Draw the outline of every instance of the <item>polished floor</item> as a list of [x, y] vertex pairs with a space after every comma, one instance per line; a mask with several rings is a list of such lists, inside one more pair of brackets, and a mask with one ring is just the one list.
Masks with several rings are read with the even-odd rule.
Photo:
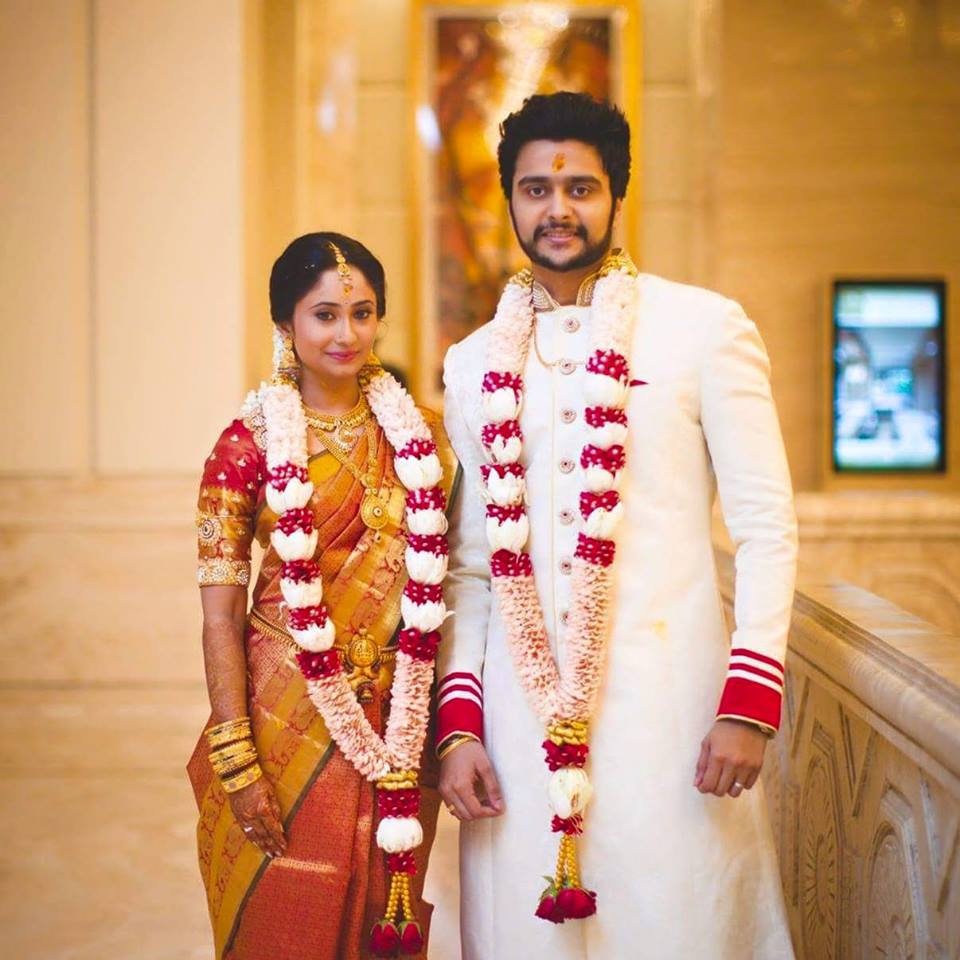
[[[182, 767], [206, 714], [201, 686], [135, 690], [124, 689], [7, 689], [0, 691], [0, 809], [4, 838], [0, 851], [0, 956], [52, 960], [211, 960], [212, 946], [194, 851], [195, 806]], [[455, 885], [455, 825], [446, 818], [430, 884], [447, 901]], [[437, 922], [432, 958], [457, 958], [456, 921], [447, 909]]]

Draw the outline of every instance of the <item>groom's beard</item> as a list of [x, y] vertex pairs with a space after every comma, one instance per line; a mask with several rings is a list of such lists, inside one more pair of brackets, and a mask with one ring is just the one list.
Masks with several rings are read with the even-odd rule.
[[521, 248], [531, 262], [546, 269], [561, 273], [584, 268], [600, 261], [604, 258], [611, 247], [615, 208], [613, 206], [603, 238], [591, 244], [586, 228], [580, 223], [574, 228], [573, 233], [584, 241], [582, 253], [567, 261], [557, 263], [548, 255], [539, 253], [536, 246], [538, 240], [547, 230], [556, 228], [562, 225], [555, 222], [548, 222], [537, 227], [531, 240], [526, 240], [519, 235], [511, 207], [510, 213], [516, 235]]

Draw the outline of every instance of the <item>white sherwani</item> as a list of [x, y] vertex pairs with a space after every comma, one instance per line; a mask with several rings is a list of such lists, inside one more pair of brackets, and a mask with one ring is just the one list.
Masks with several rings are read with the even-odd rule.
[[[489, 326], [450, 349], [445, 362], [447, 432], [465, 471], [455, 510], [446, 603], [455, 614], [447, 623], [440, 665], [441, 713], [447, 711], [446, 729], [468, 729], [477, 721], [504, 792], [505, 815], [461, 826], [461, 920], [464, 960], [778, 960], [793, 957], [773, 842], [760, 785], [735, 800], [700, 794], [692, 785], [701, 741], [712, 725], [726, 683], [725, 714], [768, 721], [771, 694], [779, 711], [778, 663], [783, 661], [794, 584], [796, 533], [789, 474], [769, 385], [767, 356], [755, 327], [737, 304], [707, 291], [642, 274], [630, 359], [631, 387], [626, 471], [621, 491], [626, 513], [618, 530], [612, 625], [604, 686], [591, 727], [589, 770], [595, 790], [579, 843], [584, 884], [598, 892], [597, 916], [556, 926], [533, 916], [546, 874], [552, 874], [560, 835], [550, 832], [543, 730], [515, 677], [499, 611], [490, 586], [480, 465], [481, 388]], [[584, 439], [583, 365], [546, 367], [531, 346], [525, 372], [526, 397], [522, 415], [531, 530], [529, 547], [551, 644], [561, 664], [565, 640], [564, 614], [571, 604], [569, 571], [579, 531], [580, 455]], [[537, 313], [537, 338], [544, 360], [586, 360], [592, 308], [570, 306]], [[718, 593], [711, 542], [711, 508], [716, 486], [737, 552], [737, 622], [731, 650]]]

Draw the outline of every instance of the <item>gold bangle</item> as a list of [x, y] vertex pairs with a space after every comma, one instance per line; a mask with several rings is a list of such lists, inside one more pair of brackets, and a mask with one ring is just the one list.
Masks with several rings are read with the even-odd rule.
[[258, 757], [256, 751], [247, 751], [247, 752], [229, 759], [212, 763], [213, 769], [219, 778], [239, 770], [257, 761]]
[[207, 729], [206, 733], [209, 736], [217, 735], [221, 732], [237, 726], [250, 726], [250, 716], [243, 716], [241, 717], [233, 718], [226, 720]]
[[235, 793], [257, 781], [262, 775], [262, 770], [258, 764], [254, 764], [232, 778], [221, 780], [221, 784], [224, 790], [228, 794]]
[[250, 717], [242, 717], [223, 722], [206, 730], [206, 736], [210, 747], [215, 748], [248, 737], [252, 736]]
[[472, 734], [458, 734], [448, 736], [443, 743], [440, 744], [437, 754], [438, 759], [442, 760], [456, 749], [464, 744], [472, 742], [481, 742], [477, 736]]
[[250, 736], [242, 740], [234, 742], [218, 749], [211, 751], [208, 755], [212, 763], [217, 758], [227, 759], [238, 754], [251, 749], [256, 749], [254, 742]]

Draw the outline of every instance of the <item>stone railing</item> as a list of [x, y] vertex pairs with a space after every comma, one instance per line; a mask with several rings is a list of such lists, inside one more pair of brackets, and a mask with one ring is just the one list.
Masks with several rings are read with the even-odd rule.
[[[960, 955], [960, 637], [949, 635], [864, 590], [838, 581], [817, 583], [801, 581], [796, 597], [789, 641], [786, 690], [781, 731], [768, 754], [764, 781], [779, 850], [785, 896], [798, 958], [805, 960], [877, 957], [952, 960]], [[733, 561], [729, 554], [718, 554], [720, 581], [728, 616], [732, 623]]]

